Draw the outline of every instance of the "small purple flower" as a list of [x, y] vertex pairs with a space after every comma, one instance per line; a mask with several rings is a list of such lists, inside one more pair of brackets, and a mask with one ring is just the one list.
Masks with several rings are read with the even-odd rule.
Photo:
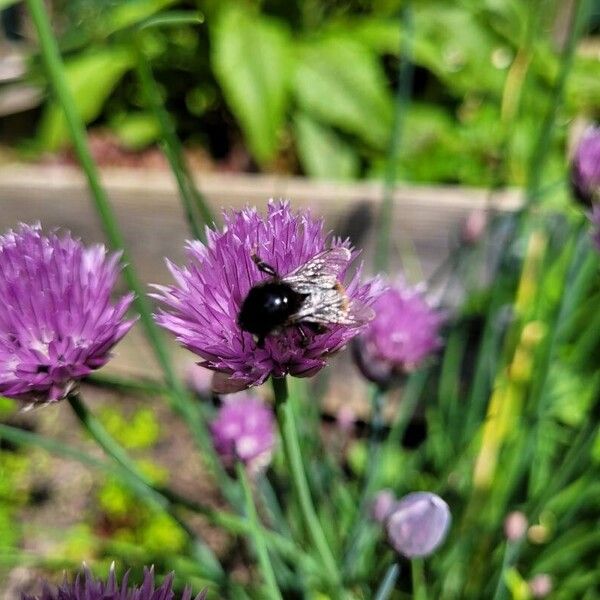
[[112, 303], [110, 298], [118, 272], [119, 254], [108, 256], [104, 246], [97, 245], [87, 248], [67, 233], [59, 237], [55, 232], [44, 237], [39, 224], [33, 226], [22, 224], [17, 231], [11, 231], [0, 237], [0, 368], [0, 394], [35, 404], [58, 401], [68, 395], [78, 380], [104, 365], [110, 359], [110, 350], [131, 328], [134, 320], [123, 320], [133, 298], [131, 293]]
[[[304, 340], [296, 327], [290, 327], [266, 337], [264, 347], [260, 347], [249, 333], [241, 330], [237, 321], [242, 304], [251, 288], [269, 277], [259, 270], [252, 258], [253, 252], [284, 277], [330, 246], [348, 246], [347, 242], [327, 240], [322, 221], [313, 219], [308, 212], [293, 213], [288, 202], [270, 200], [266, 219], [251, 208], [224, 214], [225, 225], [222, 231], [208, 231], [207, 246], [195, 240], [187, 243], [188, 266], [180, 267], [167, 263], [177, 283], [171, 286], [155, 286], [159, 293], [152, 295], [163, 301], [167, 309], [157, 314], [157, 322], [175, 335], [180, 343], [203, 359], [201, 365], [217, 372], [213, 385], [216, 391], [232, 392], [263, 383], [269, 376], [280, 377], [289, 374], [301, 377], [311, 376], [325, 366], [327, 357], [341, 348], [358, 333], [360, 327], [330, 325], [322, 332], [305, 331]], [[349, 279], [342, 272], [341, 280], [348, 279], [344, 284], [349, 303], [370, 304], [375, 293], [374, 284], [360, 285], [358, 273]]]
[[414, 492], [404, 497], [396, 503], [386, 519], [385, 524], [389, 542], [397, 552], [407, 558], [424, 557], [433, 553], [443, 542], [448, 532], [451, 520], [449, 508], [445, 501], [435, 494], [427, 492]]
[[247, 393], [239, 393], [224, 402], [210, 428], [215, 448], [226, 466], [230, 467], [234, 465], [236, 460], [243, 462], [251, 473], [255, 473], [265, 468], [270, 462], [275, 441], [274, 417], [272, 410], [259, 399]]
[[[172, 572], [166, 577], [161, 585], [155, 588], [154, 579], [154, 570], [145, 568], [142, 584], [139, 588], [135, 585], [129, 586], [129, 573], [125, 574], [120, 585], [118, 584], [114, 568], [112, 566], [106, 583], [95, 579], [89, 570], [85, 567], [83, 573], [78, 574], [72, 583], [65, 581], [55, 592], [45, 583], [43, 593], [38, 596], [23, 595], [21, 600], [174, 600], [174, 593], [172, 588], [173, 578]], [[182, 595], [180, 600], [191, 600], [192, 596], [191, 590], [186, 588]], [[205, 593], [199, 593], [194, 600], [202, 600], [206, 597]]]
[[585, 206], [589, 207], [593, 206], [595, 202], [600, 202], [600, 127], [596, 126], [590, 126], [583, 134], [576, 147], [571, 164], [571, 180], [573, 192], [576, 198]]
[[366, 378], [385, 388], [398, 376], [415, 369], [431, 354], [441, 346], [439, 331], [444, 319], [443, 315], [429, 306], [418, 289], [411, 288], [402, 282], [383, 292], [374, 302], [375, 317], [368, 325], [364, 332], [353, 343], [353, 354], [358, 367]]

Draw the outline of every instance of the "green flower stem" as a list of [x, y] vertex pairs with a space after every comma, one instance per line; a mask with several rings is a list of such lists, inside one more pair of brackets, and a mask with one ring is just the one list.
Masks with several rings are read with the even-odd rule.
[[275, 405], [280, 434], [282, 439], [285, 455], [304, 522], [312, 542], [319, 555], [325, 569], [335, 584], [339, 586], [341, 582], [338, 568], [320, 524], [312, 501], [302, 461], [301, 453], [292, 408], [288, 400], [287, 382], [285, 378], [273, 378], [272, 383], [275, 399]]
[[162, 149], [169, 163], [179, 188], [180, 196], [191, 233], [195, 238], [205, 242], [206, 238], [204, 225], [209, 225], [215, 220], [203, 196], [198, 190], [186, 165], [183, 149], [177, 136], [172, 118], [164, 107], [160, 92], [152, 73], [150, 64], [142, 49], [143, 45], [142, 33], [138, 32], [136, 39], [136, 70], [143, 95], [154, 115], [159, 125], [162, 139]]
[[241, 484], [244, 493], [244, 497], [247, 516], [249, 520], [251, 530], [251, 534], [257, 553], [259, 562], [266, 586], [268, 597], [272, 600], [282, 600], [268, 552], [265, 538], [259, 521], [250, 483], [247, 474], [245, 467], [240, 461], [236, 465], [236, 469], [238, 480]]
[[404, 122], [410, 102], [410, 98], [413, 76], [412, 53], [413, 26], [410, 4], [408, 3], [402, 9], [400, 21], [401, 25], [401, 43], [399, 60], [398, 85], [396, 90], [394, 120], [387, 157], [382, 201], [378, 221], [374, 262], [375, 271], [383, 271], [387, 268], [389, 260], [391, 232], [393, 211], [393, 194], [396, 177], [397, 163], [400, 150]]
[[118, 375], [106, 374], [102, 372], [93, 372], [84, 379], [84, 383], [93, 386], [143, 394], [166, 395], [170, 392], [161, 382], [148, 379], [132, 379]]
[[[361, 550], [364, 555], [374, 550], [376, 538], [367, 539], [367, 531], [369, 524], [367, 513], [370, 501], [379, 484], [383, 462], [381, 458], [389, 449], [400, 447], [404, 432], [413, 415], [419, 400], [420, 396], [429, 374], [429, 368], [423, 368], [412, 374], [407, 381], [399, 409], [385, 443], [376, 447], [376, 454], [369, 463], [369, 471], [362, 491], [356, 518], [345, 545], [343, 565], [344, 574], [351, 574], [357, 563]], [[365, 542], [369, 542], [368, 552], [364, 547]]]
[[413, 600], [427, 600], [427, 596], [426, 583], [425, 583], [423, 559], [419, 558], [413, 558], [411, 561], [412, 587], [413, 595]]
[[172, 408], [185, 420], [211, 471], [215, 474], [227, 498], [232, 502], [236, 503], [236, 495], [231, 482], [215, 455], [204, 419], [200, 415], [198, 408], [190, 398], [175, 373], [167, 347], [158, 328], [153, 319], [151, 307], [144, 289], [133, 267], [125, 247], [123, 236], [105, 191], [100, 182], [98, 170], [90, 152], [86, 137], [85, 129], [66, 79], [64, 67], [43, 0], [25, 0], [33, 23], [37, 32], [44, 62], [57, 101], [63, 110], [76, 155], [87, 179], [95, 205], [111, 248], [122, 251], [123, 274], [128, 286], [135, 294], [135, 305], [140, 315], [141, 324], [152, 347], [167, 383], [172, 392], [168, 397]]
[[398, 563], [393, 563], [388, 569], [373, 599], [374, 600], [388, 600], [393, 591], [400, 572], [400, 567]]
[[[118, 480], [155, 509], [169, 510], [169, 504], [180, 507], [205, 516], [210, 523], [236, 535], [246, 535], [250, 533], [250, 526], [247, 520], [227, 511], [216, 509], [186, 498], [165, 487], [148, 483], [146, 478], [140, 474], [137, 467], [133, 473], [120, 463], [103, 461], [83, 451], [47, 437], [4, 424], [0, 424], [0, 437], [22, 446], [30, 446], [40, 448], [50, 453], [70, 460], [74, 460], [86, 466], [100, 471]], [[283, 556], [292, 561], [302, 560], [313, 570], [318, 571], [318, 565], [289, 539], [269, 530], [265, 530], [264, 534], [268, 542]], [[103, 427], [83, 405], [87, 424], [94, 421], [93, 429], [98, 432]], [[110, 443], [111, 447], [119, 446], [119, 456], [126, 453], [113, 438]], [[100, 435], [105, 439], [110, 436], [105, 430]], [[125, 463], [132, 463], [130, 458], [126, 457]]]
[[512, 542], [508, 541], [506, 542], [503, 556], [503, 560], [497, 584], [493, 598], [493, 600], [506, 600], [509, 591], [506, 585], [506, 576], [508, 572], [518, 560], [522, 545], [522, 540]]
[[145, 489], [145, 494], [157, 498], [162, 506], [180, 526], [186, 533], [194, 545], [197, 554], [205, 567], [209, 567], [219, 579], [223, 579], [225, 574], [217, 558], [203, 541], [201, 541], [185, 522], [173, 511], [169, 502], [161, 496], [153, 489], [151, 481], [140, 471], [135, 463], [126, 452], [106, 430], [97, 418], [90, 412], [77, 394], [70, 394], [67, 399], [73, 411], [84, 428], [111, 458], [123, 468], [123, 476], [136, 481], [131, 482], [132, 487], [141, 484]]
[[588, 13], [588, 0], [574, 0], [571, 17], [571, 23], [567, 40], [563, 50], [558, 74], [554, 88], [551, 104], [540, 127], [540, 133], [531, 159], [526, 190], [526, 201], [530, 202], [539, 197], [538, 193], [545, 163], [551, 147], [551, 136], [559, 109], [562, 103], [567, 79], [572, 67], [577, 44]]

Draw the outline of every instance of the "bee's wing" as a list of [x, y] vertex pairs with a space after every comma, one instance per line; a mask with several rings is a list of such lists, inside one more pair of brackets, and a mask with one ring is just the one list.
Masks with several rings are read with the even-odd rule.
[[349, 300], [340, 285], [330, 289], [313, 289], [307, 297], [299, 311], [290, 318], [291, 323], [311, 322], [323, 325], [335, 324], [351, 326], [359, 326], [371, 320], [374, 316], [374, 310], [360, 303]]
[[334, 247], [326, 250], [316, 255], [308, 261], [286, 276], [281, 279], [290, 285], [297, 293], [312, 294], [318, 289], [325, 290], [331, 290], [336, 284], [340, 274], [348, 264], [351, 258], [351, 254], [350, 250], [344, 247]]

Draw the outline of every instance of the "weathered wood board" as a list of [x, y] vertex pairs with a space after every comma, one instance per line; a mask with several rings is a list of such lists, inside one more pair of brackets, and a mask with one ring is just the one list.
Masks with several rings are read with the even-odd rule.
[[[295, 207], [309, 207], [315, 213], [324, 217], [327, 225], [338, 234], [350, 234], [368, 253], [372, 240], [370, 234], [383, 190], [380, 183], [328, 183], [287, 177], [217, 174], [200, 174], [197, 183], [216, 213], [222, 208], [238, 208], [248, 204], [263, 208], [268, 198], [289, 198]], [[132, 259], [144, 283], [171, 281], [163, 260], [167, 256], [177, 262], [183, 261], [183, 244], [188, 235], [174, 180], [169, 172], [122, 169], [103, 170], [103, 181], [121, 225]], [[88, 192], [84, 176], [74, 167], [13, 164], [0, 167], [0, 232], [22, 222], [41, 221], [46, 228], [60, 227], [68, 229], [89, 243], [105, 240]], [[398, 186], [394, 193], [393, 241], [397, 247], [413, 244], [426, 276], [447, 256], [467, 215], [475, 209], [513, 210], [520, 204], [520, 194], [516, 191], [501, 192], [491, 197], [488, 191], [453, 187]], [[120, 373], [158, 375], [156, 366], [139, 330], [130, 334], [118, 348], [118, 357], [106, 368]], [[188, 353], [177, 351], [178, 363], [189, 362], [192, 358]], [[366, 230], [366, 238], [357, 240], [362, 234]]]

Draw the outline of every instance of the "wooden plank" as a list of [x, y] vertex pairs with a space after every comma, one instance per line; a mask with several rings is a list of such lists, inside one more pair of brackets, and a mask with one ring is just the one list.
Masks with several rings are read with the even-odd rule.
[[[188, 234], [173, 178], [169, 172], [122, 169], [108, 169], [102, 172], [103, 181], [119, 219], [133, 261], [144, 283], [163, 283], [172, 281], [164, 263], [164, 256], [178, 262], [183, 261], [183, 245]], [[245, 205], [264, 207], [268, 198], [288, 197], [296, 208], [305, 207], [324, 217], [327, 225], [337, 233], [368, 234], [359, 246], [366, 248], [367, 265], [371, 239], [368, 225], [373, 223], [382, 190], [378, 182], [344, 183], [319, 182], [290, 177], [218, 174], [203, 174], [198, 177], [199, 186], [216, 212], [221, 208], [239, 208]], [[63, 227], [90, 243], [105, 240], [89, 196], [85, 179], [75, 167], [13, 164], [0, 167], [0, 232], [22, 222], [41, 221], [46, 228]], [[496, 194], [491, 198], [486, 190], [451, 187], [402, 186], [395, 190], [393, 232], [397, 246], [411, 238], [427, 276], [446, 256], [466, 216], [475, 209], [513, 210], [519, 206], [520, 194], [513, 190]], [[111, 362], [108, 368], [121, 373], [156, 375], [156, 366], [139, 332], [134, 330], [119, 347], [119, 359]], [[181, 368], [192, 359], [190, 354], [177, 351]], [[354, 214], [354, 222], [349, 224], [348, 214]]]

